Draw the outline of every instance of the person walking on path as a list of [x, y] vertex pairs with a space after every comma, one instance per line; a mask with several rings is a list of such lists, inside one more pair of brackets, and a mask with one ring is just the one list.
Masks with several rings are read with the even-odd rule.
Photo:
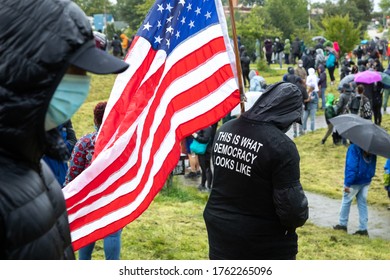
[[214, 167], [213, 186], [203, 214], [207, 229], [210, 259], [257, 259], [295, 259], [298, 251], [298, 239], [296, 228], [304, 225], [308, 217], [308, 202], [300, 181], [299, 154], [294, 142], [285, 133], [293, 122], [300, 122], [302, 111], [302, 94], [298, 87], [290, 83], [281, 82], [269, 86], [252, 107], [238, 118], [222, 125], [216, 134], [213, 150], [213, 161]]
[[363, 150], [363, 149], [352, 143], [348, 148], [346, 157], [344, 177], [344, 187], [339, 218], [339, 223], [333, 227], [336, 230], [343, 230], [347, 232], [350, 209], [353, 198], [357, 198], [357, 204], [359, 215], [359, 230], [354, 233], [356, 235], [361, 235], [368, 236], [368, 231], [367, 227], [368, 221], [367, 197], [370, 184], [375, 173], [377, 159], [376, 155], [370, 154]]

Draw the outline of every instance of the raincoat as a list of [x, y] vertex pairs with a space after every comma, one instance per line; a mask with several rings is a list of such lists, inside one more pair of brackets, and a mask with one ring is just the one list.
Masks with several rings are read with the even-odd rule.
[[60, 156], [66, 146], [57, 130], [53, 129], [46, 133], [44, 127], [44, 120], [51, 99], [69, 65], [69, 61], [86, 42], [95, 42], [89, 21], [82, 10], [71, 1], [1, 0], [0, 5], [0, 40], [1, 44], [0, 59], [0, 205], [0, 259], [74, 259], [66, 207], [61, 187], [45, 162], [41, 159], [44, 154]]

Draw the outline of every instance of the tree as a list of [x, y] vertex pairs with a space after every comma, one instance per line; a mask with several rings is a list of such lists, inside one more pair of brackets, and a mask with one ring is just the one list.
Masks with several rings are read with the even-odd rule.
[[390, 11], [390, 0], [381, 0], [379, 4], [380, 9], [381, 9], [384, 14], [388, 14]]
[[359, 44], [360, 40], [359, 36], [360, 32], [360, 24], [356, 28], [351, 20], [350, 21], [349, 15], [343, 16], [338, 15], [331, 17], [325, 17], [322, 21], [322, 25], [324, 26], [325, 32], [324, 36], [332, 41], [336, 41], [339, 43], [341, 55], [348, 52], [352, 51], [357, 44]]
[[145, 4], [146, 0], [117, 0], [116, 8], [116, 12], [118, 16], [119, 20], [124, 21], [128, 23], [131, 30], [138, 30], [139, 27], [146, 15], [146, 14], [147, 13], [143, 14], [143, 10], [141, 15], [137, 8], [137, 7], [143, 4]]
[[282, 31], [283, 38], [290, 38], [291, 40], [291, 35], [296, 31], [294, 30], [301, 28], [308, 27], [308, 21], [307, 0], [268, 0], [264, 6], [269, 16], [272, 25]]
[[76, 4], [80, 6], [80, 8], [84, 11], [86, 15], [91, 16], [95, 14], [105, 14], [103, 13], [113, 14], [114, 10], [114, 7], [112, 3], [108, 0], [73, 0]]

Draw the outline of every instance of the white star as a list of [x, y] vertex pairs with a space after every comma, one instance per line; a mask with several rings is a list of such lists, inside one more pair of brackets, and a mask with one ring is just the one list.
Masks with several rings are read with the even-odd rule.
[[162, 4], [158, 4], [158, 9], [157, 10], [161, 12], [162, 14], [164, 9]]
[[190, 21], [189, 25], [190, 27], [190, 29], [194, 27], [194, 21]]
[[177, 39], [178, 38], [180, 37], [180, 31], [177, 31], [175, 35]]
[[166, 11], [167, 9], [170, 13], [173, 8], [172, 5], [171, 7], [169, 2], [166, 7]]
[[162, 26], [161, 21], [158, 21], [157, 28], [160, 28]]
[[192, 9], [192, 4], [190, 2], [187, 7], [187, 9], [188, 11]]
[[155, 42], [153, 43], [159, 43], [160, 44], [162, 40], [163, 39], [159, 36], [157, 37], [153, 37], [155, 38]]
[[205, 15], [206, 19], [211, 18], [211, 13], [209, 12], [208, 11]]
[[187, 18], [183, 16], [181, 20], [181, 23], [184, 24], [185, 24], [186, 19]]
[[166, 39], [166, 44], [168, 47], [169, 49], [170, 44], [170, 40], [168, 39]]
[[197, 9], [196, 8], [195, 12], [198, 16], [201, 12], [201, 10], [198, 6]]
[[150, 23], [148, 21], [144, 26], [143, 30], [147, 29], [149, 31], [152, 26], [153, 25], [148, 24]]
[[170, 32], [172, 35], [174, 30], [172, 27], [172, 26], [170, 26], [166, 29], [166, 33]]
[[173, 16], [171, 16], [165, 20], [168, 22], [171, 22], [173, 18]]
[[185, 0], [180, 0], [179, 3], [180, 5], [181, 3], [184, 7], [185, 3]]

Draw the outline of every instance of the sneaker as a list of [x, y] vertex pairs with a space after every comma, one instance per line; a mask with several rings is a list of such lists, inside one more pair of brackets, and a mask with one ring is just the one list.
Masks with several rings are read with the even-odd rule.
[[201, 175], [201, 171], [197, 171], [196, 173], [196, 177], [200, 177]]
[[195, 179], [197, 176], [196, 172], [190, 172], [184, 176], [186, 179]]
[[325, 144], [325, 140], [323, 138], [321, 141], [322, 146], [323, 145]]
[[338, 225], [340, 224], [333, 226], [333, 229], [336, 230], [342, 230], [346, 232], [347, 232], [347, 227], [346, 226]]
[[360, 230], [356, 231], [353, 235], [357, 235], [368, 236], [368, 231], [366, 230]]

